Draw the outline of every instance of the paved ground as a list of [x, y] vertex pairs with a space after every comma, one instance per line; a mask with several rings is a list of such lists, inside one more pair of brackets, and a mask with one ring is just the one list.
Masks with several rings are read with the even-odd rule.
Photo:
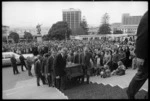
[[[19, 69], [20, 74], [16, 75], [13, 74], [13, 68], [11, 67], [3, 67], [2, 72], [2, 86], [3, 90], [5, 90], [10, 89], [14, 87], [18, 81], [26, 80], [34, 78], [29, 76], [28, 77], [28, 72], [27, 71], [23, 72], [22, 73], [21, 68], [22, 67], [18, 66], [18, 71]], [[33, 69], [32, 71], [33, 75], [34, 75]]]
[[[12, 67], [3, 68], [2, 71], [2, 79], [3, 87], [2, 85], [3, 91], [3, 99], [67, 99], [67, 97], [61, 92], [57, 89], [55, 88], [49, 87], [46, 85], [42, 85], [42, 83], [40, 87], [37, 87], [36, 82], [35, 76], [31, 77], [28, 76], [28, 72], [27, 71], [23, 72], [21, 70], [20, 66], [18, 66], [18, 70], [20, 71], [20, 74], [16, 75], [13, 75], [12, 68]], [[34, 72], [32, 67], [32, 72], [34, 76]]]
[[[37, 87], [36, 82], [35, 76], [33, 77], [29, 77], [27, 71], [23, 72], [21, 70], [20, 65], [18, 68], [20, 72], [20, 74], [18, 75], [13, 75], [12, 68], [13, 67], [3, 68], [2, 71], [2, 75], [3, 93], [3, 99], [68, 99], [68, 97], [66, 96], [61, 92], [57, 89], [55, 88], [49, 87], [46, 85], [42, 85], [39, 87]], [[91, 82], [99, 84], [101, 83], [105, 85], [109, 84], [109, 85], [113, 86], [117, 85], [122, 88], [126, 88], [134, 75], [135, 75], [136, 71], [137, 70], [132, 70], [130, 69], [126, 71], [126, 75], [124, 76], [113, 76], [109, 78], [101, 78], [98, 76], [91, 77], [90, 80]], [[142, 88], [143, 89], [147, 91], [148, 89], [148, 81], [146, 81]], [[32, 72], [34, 76], [34, 72], [32, 68]]]

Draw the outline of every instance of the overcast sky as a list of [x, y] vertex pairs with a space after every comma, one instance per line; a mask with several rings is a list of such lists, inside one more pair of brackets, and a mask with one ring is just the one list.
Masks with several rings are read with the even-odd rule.
[[130, 15], [143, 15], [148, 9], [148, 2], [135, 2], [131, 1], [125, 2], [112, 2], [108, 1], [110, 2], [2, 2], [2, 24], [5, 25], [12, 27], [35, 27], [38, 23], [43, 24], [42, 27], [50, 27], [50, 26], [58, 21], [62, 21], [62, 10], [72, 8], [81, 10], [81, 16], [86, 18], [88, 25], [93, 26], [98, 26], [100, 25], [102, 16], [107, 12], [109, 14], [110, 18], [109, 23], [121, 22], [121, 18], [123, 13], [130, 13]]

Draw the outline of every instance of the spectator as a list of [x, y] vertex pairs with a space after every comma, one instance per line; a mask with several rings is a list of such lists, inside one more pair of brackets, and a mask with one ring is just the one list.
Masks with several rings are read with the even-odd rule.
[[118, 68], [111, 73], [113, 75], [117, 75], [122, 76], [120, 75], [125, 75], [125, 72], [126, 68], [123, 64], [122, 61], [118, 61]]
[[21, 53], [19, 58], [21, 63], [21, 70], [24, 71], [23, 68], [24, 65], [27, 71], [27, 67], [25, 63], [25, 59]]
[[31, 72], [33, 61], [31, 57], [27, 57], [27, 59], [25, 60], [27, 68], [28, 68], [28, 76], [33, 76]]
[[11, 64], [13, 68], [13, 72], [15, 76], [15, 74], [19, 74], [19, 72], [17, 66], [17, 61], [15, 57], [15, 55], [12, 55], [11, 59], [9, 60], [11, 60]]
[[103, 78], [110, 77], [110, 75], [111, 73], [108, 65], [103, 65], [105, 66], [101, 69], [100, 76]]

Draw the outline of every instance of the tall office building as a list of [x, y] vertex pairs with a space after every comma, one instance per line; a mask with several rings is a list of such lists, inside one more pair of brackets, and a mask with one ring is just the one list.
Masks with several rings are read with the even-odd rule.
[[7, 40], [8, 42], [8, 38], [10, 31], [10, 27], [8, 26], [3, 25], [2, 28], [2, 37], [5, 37]]
[[124, 32], [125, 33], [135, 33], [136, 34], [138, 26], [142, 17], [143, 16], [130, 16], [129, 13], [126, 13], [122, 15], [122, 28], [121, 28]]
[[69, 8], [71, 9], [63, 10], [63, 21], [67, 22], [69, 26], [72, 31], [73, 35], [74, 35], [78, 34], [75, 32], [79, 29], [77, 28], [80, 28], [81, 18], [81, 11], [77, 9]]
[[127, 13], [125, 13], [124, 15], [123, 13], [122, 20], [122, 24], [125, 25], [138, 25], [142, 17], [143, 16], [131, 16]]

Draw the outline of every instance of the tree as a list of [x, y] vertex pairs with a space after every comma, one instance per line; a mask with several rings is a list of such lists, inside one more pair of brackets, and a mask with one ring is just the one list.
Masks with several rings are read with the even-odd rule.
[[109, 16], [106, 12], [102, 18], [102, 24], [99, 29], [98, 34], [111, 34], [111, 30], [109, 22]]
[[79, 29], [84, 31], [83, 34], [86, 35], [88, 34], [88, 30], [87, 21], [85, 19], [85, 18], [81, 21], [80, 26], [82, 29]]
[[17, 42], [18, 44], [19, 38], [19, 34], [15, 32], [10, 32], [9, 38], [12, 38], [16, 44]]
[[25, 30], [24, 35], [24, 37], [28, 42], [32, 40], [33, 38], [32, 34], [30, 32], [26, 32]]
[[115, 30], [114, 29], [113, 34], [123, 34], [123, 31], [119, 30]]
[[67, 22], [61, 21], [60, 21], [55, 24], [53, 24], [49, 31], [47, 37], [48, 35], [49, 39], [54, 39], [58, 40], [69, 39], [72, 32], [70, 28], [68, 26]]
[[7, 40], [6, 36], [2, 36], [2, 42], [7, 42]]
[[81, 27], [80, 27], [76, 29], [71, 30], [77, 35], [86, 35], [85, 30]]
[[48, 41], [49, 39], [48, 35], [43, 35], [42, 38], [43, 40]]

